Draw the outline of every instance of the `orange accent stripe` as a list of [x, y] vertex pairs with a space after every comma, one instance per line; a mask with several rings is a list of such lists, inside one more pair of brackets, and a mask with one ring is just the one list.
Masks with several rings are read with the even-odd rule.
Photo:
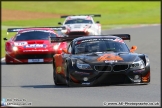
[[148, 72], [143, 78], [142, 76], [142, 81], [145, 82], [147, 82], [150, 78], [150, 72]]
[[79, 81], [72, 76], [70, 74], [70, 77], [74, 82], [79, 83]]

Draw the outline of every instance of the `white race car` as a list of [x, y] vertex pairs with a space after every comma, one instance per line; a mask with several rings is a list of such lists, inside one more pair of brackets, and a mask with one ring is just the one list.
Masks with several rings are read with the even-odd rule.
[[101, 17], [101, 15], [99, 14], [92, 14], [88, 15], [71, 15], [61, 16], [61, 18], [66, 18], [64, 22], [63, 23], [59, 22], [58, 23], [58, 24], [66, 27], [66, 29], [67, 30], [61, 31], [67, 35], [85, 35], [83, 36], [90, 35], [101, 35], [101, 25], [99, 21], [97, 21], [95, 22], [93, 18], [94, 17]]

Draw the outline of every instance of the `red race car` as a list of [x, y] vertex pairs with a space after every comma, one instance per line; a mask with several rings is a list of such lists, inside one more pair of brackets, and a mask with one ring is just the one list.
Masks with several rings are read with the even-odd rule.
[[[59, 37], [63, 36], [60, 31], [66, 28], [64, 27], [33, 27], [31, 28], [11, 28], [7, 29], [7, 33], [10, 32], [17, 32], [17, 34], [8, 40], [9, 39], [5, 38], [2, 40], [6, 40], [5, 45], [5, 52], [6, 50], [5, 60], [6, 64], [13, 63], [23, 63], [48, 62], [52, 62], [52, 59], [53, 55], [57, 53], [58, 54], [62, 53], [62, 49], [67, 47], [68, 43], [67, 42], [53, 43], [50, 42], [50, 37]], [[58, 34], [57, 32], [58, 30]]]

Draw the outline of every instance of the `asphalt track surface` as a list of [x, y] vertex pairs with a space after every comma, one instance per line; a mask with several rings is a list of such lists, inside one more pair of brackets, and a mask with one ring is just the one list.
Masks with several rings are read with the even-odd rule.
[[145, 53], [149, 56], [151, 64], [151, 83], [148, 85], [113, 85], [109, 86], [87, 87], [71, 87], [71, 88], [64, 86], [55, 86], [53, 82], [52, 71], [52, 64], [28, 64], [6, 65], [3, 61], [1, 65], [2, 66], [1, 75], [1, 92], [2, 98], [9, 98], [13, 99], [15, 98], [22, 99], [26, 99], [26, 102], [32, 102], [32, 106], [90, 106], [103, 106], [103, 102], [161, 102], [161, 73], [160, 66], [161, 68], [160, 47], [160, 25], [155, 26], [150, 26], [134, 28], [128, 28], [111, 30], [107, 30], [103, 31], [103, 34], [122, 33], [126, 33], [131, 34], [131, 41], [126, 41], [130, 49], [131, 45], [135, 45], [138, 47], [136, 52], [141, 53]]

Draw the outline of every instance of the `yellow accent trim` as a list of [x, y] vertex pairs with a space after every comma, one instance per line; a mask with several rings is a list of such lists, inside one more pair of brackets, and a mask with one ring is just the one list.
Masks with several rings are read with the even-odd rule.
[[61, 73], [61, 67], [57, 67], [56, 70], [57, 73]]

